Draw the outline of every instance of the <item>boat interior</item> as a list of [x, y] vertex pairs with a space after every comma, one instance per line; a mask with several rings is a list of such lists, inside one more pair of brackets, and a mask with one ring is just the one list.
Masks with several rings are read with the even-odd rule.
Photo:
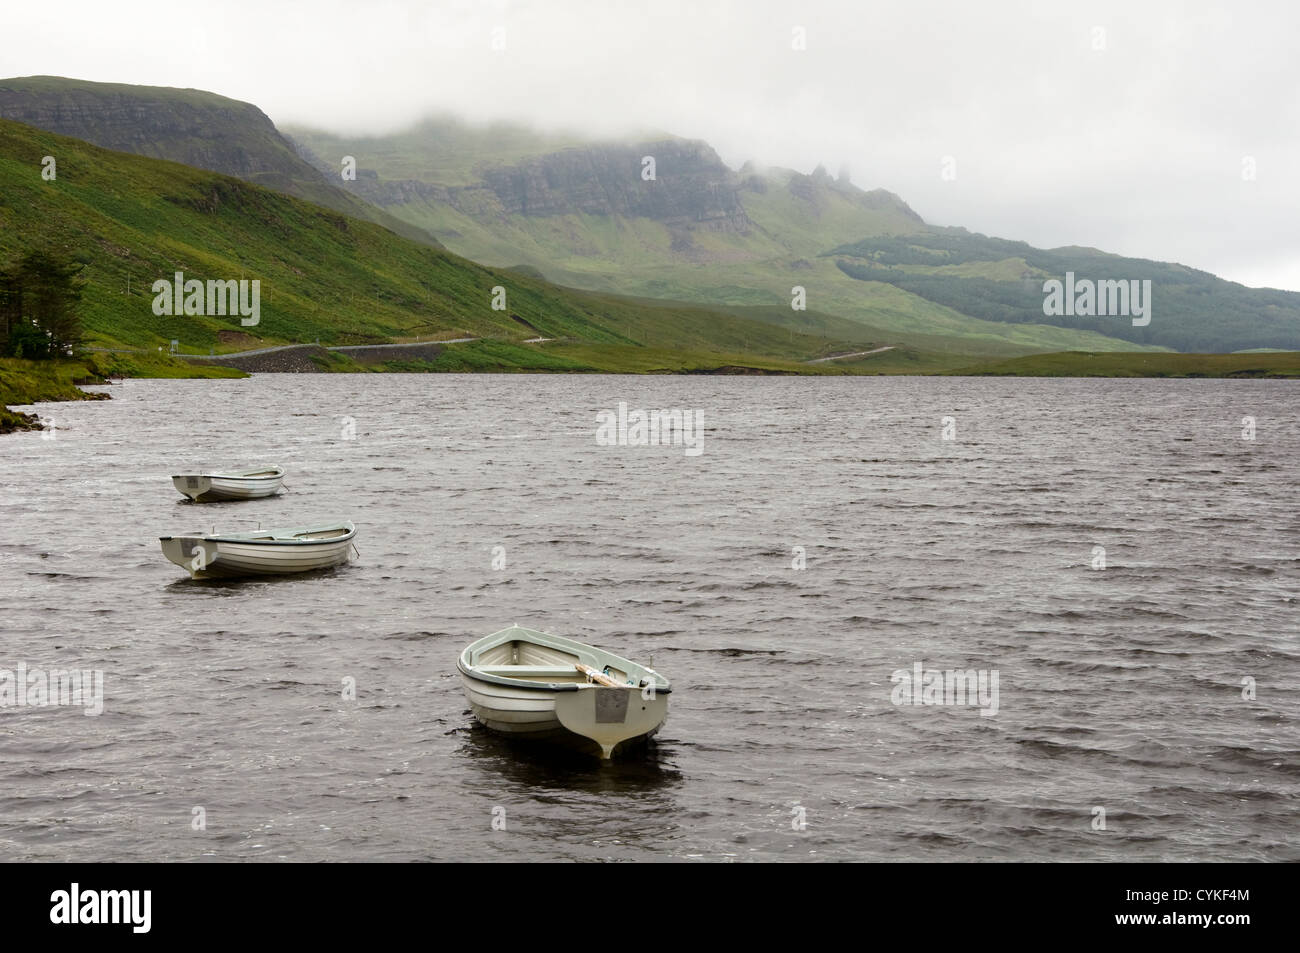
[[512, 640], [493, 646], [475, 654], [472, 663], [477, 670], [485, 674], [531, 681], [554, 683], [584, 683], [588, 681], [587, 675], [576, 667], [580, 663], [602, 670], [612, 679], [622, 683], [630, 681], [627, 673], [611, 666], [606, 671], [595, 658], [583, 658], [577, 654], [523, 640]]
[[237, 472], [206, 472], [198, 474], [184, 474], [173, 476], [173, 479], [187, 478], [192, 479], [196, 478], [237, 480], [242, 479], [263, 479], [283, 476], [283, 468], [276, 467], [257, 471]]
[[277, 529], [266, 531], [259, 531], [237, 534], [231, 534], [228, 538], [236, 540], [259, 541], [272, 541], [276, 540], [287, 541], [327, 541], [347, 537], [352, 531], [346, 527], [339, 526], [308, 530], [295, 533], [290, 529]]
[[296, 534], [291, 537], [282, 537], [287, 538], [310, 540], [325, 540], [347, 536], [350, 532], [347, 528], [341, 527], [336, 527], [320, 530], [314, 530]]

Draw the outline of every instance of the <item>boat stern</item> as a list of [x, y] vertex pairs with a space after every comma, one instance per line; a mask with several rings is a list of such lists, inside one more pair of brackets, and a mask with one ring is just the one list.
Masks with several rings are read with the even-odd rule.
[[667, 715], [668, 695], [648, 688], [624, 687], [583, 686], [577, 691], [556, 694], [555, 713], [560, 723], [569, 731], [592, 740], [600, 747], [603, 759], [610, 759], [615, 748], [623, 742], [652, 735], [662, 725]]
[[174, 487], [183, 495], [196, 502], [211, 490], [211, 478], [201, 475], [174, 475], [172, 479]]
[[218, 559], [218, 548], [216, 542], [196, 537], [159, 537], [163, 554], [172, 562], [188, 571], [192, 579], [208, 578], [207, 568]]

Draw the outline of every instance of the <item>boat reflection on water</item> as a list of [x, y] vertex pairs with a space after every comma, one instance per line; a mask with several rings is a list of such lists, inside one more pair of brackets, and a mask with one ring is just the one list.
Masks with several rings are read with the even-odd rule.
[[681, 775], [673, 763], [675, 745], [670, 741], [650, 739], [612, 760], [600, 760], [582, 752], [557, 745], [542, 745], [526, 740], [509, 738], [493, 732], [474, 720], [468, 709], [465, 713], [469, 726], [456, 732], [465, 738], [457, 753], [499, 781], [504, 780], [527, 789], [549, 788], [586, 793], [643, 793], [660, 789], [671, 789], [682, 781]]

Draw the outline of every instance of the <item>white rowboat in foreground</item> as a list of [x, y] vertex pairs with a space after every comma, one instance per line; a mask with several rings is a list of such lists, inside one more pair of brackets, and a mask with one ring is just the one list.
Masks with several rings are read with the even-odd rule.
[[173, 485], [183, 495], [196, 502], [206, 502], [226, 500], [242, 500], [268, 497], [280, 491], [284, 473], [282, 468], [276, 466], [238, 473], [189, 474], [172, 476]]
[[621, 746], [650, 738], [666, 720], [670, 681], [649, 668], [583, 643], [514, 625], [469, 645], [457, 660], [463, 686], [475, 717], [488, 728], [506, 736], [565, 742], [608, 759]]
[[187, 570], [194, 579], [292, 574], [329, 568], [348, 562], [356, 531], [351, 521], [320, 526], [262, 530], [247, 533], [160, 537], [162, 551], [169, 560]]

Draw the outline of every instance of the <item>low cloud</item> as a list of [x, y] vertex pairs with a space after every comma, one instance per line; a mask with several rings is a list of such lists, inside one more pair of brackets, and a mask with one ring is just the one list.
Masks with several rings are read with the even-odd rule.
[[[748, 159], [800, 169], [849, 167], [855, 184], [898, 192], [928, 220], [1049, 246], [1078, 243], [1136, 256], [1179, 261], [1239, 281], [1300, 290], [1300, 192], [1291, 179], [1300, 140], [1299, 70], [1290, 47], [1300, 25], [1300, 9], [1284, 2], [991, 4], [923, 2], [884, 8], [852, 2], [601, 2], [363, 3], [165, 2], [154, 0], [108, 5], [87, 0], [50, 7], [25, 3], [6, 10], [8, 43], [0, 69], [7, 75], [52, 74], [102, 81], [203, 88], [258, 104], [278, 122], [371, 133], [398, 130], [430, 112], [452, 112], [475, 121], [510, 119], [604, 136], [655, 128], [709, 140], [733, 166]], [[943, 157], [955, 159], [956, 177], [940, 178]]]

